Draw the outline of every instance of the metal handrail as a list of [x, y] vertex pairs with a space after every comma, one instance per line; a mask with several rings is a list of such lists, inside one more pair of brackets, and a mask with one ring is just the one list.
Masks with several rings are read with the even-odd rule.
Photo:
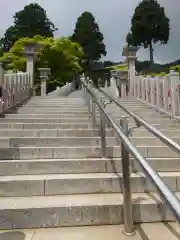
[[151, 125], [146, 121], [142, 118], [133, 113], [131, 110], [129, 110], [125, 107], [118, 101], [114, 97], [110, 96], [105, 92], [101, 89], [100, 90], [108, 99], [114, 103], [119, 107], [124, 110], [127, 114], [133, 118], [138, 126], [142, 126], [144, 127], [155, 136], [160, 139], [163, 143], [167, 145], [171, 148], [176, 152], [179, 154], [180, 154], [180, 145], [178, 144], [174, 141], [166, 136], [160, 131], [156, 128]]
[[[144, 157], [139, 153], [137, 149], [130, 140], [127, 135], [127, 131], [123, 130], [126, 128], [127, 129], [127, 125], [122, 128], [124, 126], [119, 127], [105, 109], [103, 105], [97, 98], [90, 87], [85, 81], [85, 80], [81, 78], [81, 82], [84, 87], [91, 97], [93, 102], [97, 105], [100, 110], [100, 117], [102, 118], [102, 112], [120, 139], [121, 140], [122, 162], [124, 161], [124, 166], [126, 166], [126, 169], [123, 169], [123, 177], [124, 187], [123, 191], [124, 203], [124, 221], [125, 231], [128, 235], [133, 234], [133, 223], [132, 202], [131, 195], [129, 167], [129, 160], [127, 154], [131, 153], [140, 165], [146, 174], [152, 181], [155, 186], [159, 192], [162, 198], [164, 198], [171, 209], [177, 220], [180, 221], [180, 201], [176, 196], [164, 182], [158, 173], [152, 168]], [[127, 113], [131, 111], [125, 109]], [[130, 116], [135, 116], [132, 112]], [[127, 217], [126, 214], [130, 214]], [[102, 124], [102, 119], [101, 120], [101, 126]], [[127, 159], [122, 159], [125, 157]], [[124, 200], [126, 196], [126, 201]]]

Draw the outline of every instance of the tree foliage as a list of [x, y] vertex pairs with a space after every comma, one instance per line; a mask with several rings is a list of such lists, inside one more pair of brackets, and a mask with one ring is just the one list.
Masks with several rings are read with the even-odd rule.
[[172, 66], [171, 65], [170, 70], [172, 70], [179, 73], [180, 75], [180, 65], [175, 65], [177, 66]]
[[24, 46], [28, 43], [37, 43], [40, 47], [36, 54], [36, 69], [39, 67], [49, 67], [51, 70], [51, 80], [55, 81], [57, 85], [61, 84], [67, 81], [71, 81], [74, 74], [78, 73], [81, 69], [80, 63], [83, 56], [83, 51], [79, 45], [66, 38], [58, 38], [54, 39], [51, 37], [47, 38], [40, 36], [36, 36], [33, 38], [24, 38], [17, 40], [11, 49], [0, 58], [0, 61], [4, 62], [5, 68], [7, 69], [11, 69], [14, 71], [25, 71], [25, 66], [26, 60], [24, 54]]
[[16, 40], [23, 37], [29, 37], [31, 38], [37, 35], [39, 35], [45, 37], [53, 37], [53, 33], [57, 30], [54, 25], [48, 18], [46, 12], [40, 5], [36, 3], [32, 4], [26, 5], [23, 10], [16, 12], [13, 18], [14, 18], [14, 25], [10, 26], [6, 31], [3, 38], [1, 40], [1, 44], [3, 48], [4, 51], [7, 51], [12, 47]]
[[163, 7], [162, 8], [156, 0], [143, 0], [136, 8], [133, 16], [131, 22], [131, 31], [128, 33], [126, 41], [127, 40], [128, 45], [143, 46], [144, 48], [148, 48], [149, 46], [150, 52], [150, 58], [151, 64], [153, 61], [153, 43], [155, 44], [159, 42], [161, 44], [165, 44], [168, 42], [169, 38], [170, 27], [169, 24], [169, 18], [165, 15], [165, 11]]
[[103, 42], [104, 38], [102, 33], [100, 32], [99, 27], [93, 15], [89, 12], [84, 12], [77, 20], [77, 22], [75, 28], [74, 33], [71, 39], [75, 42], [79, 43], [81, 47], [82, 46], [84, 53], [85, 66], [89, 68], [92, 64], [100, 59], [102, 55], [106, 56], [106, 50], [105, 46]]
[[14, 26], [10, 26], [6, 31], [3, 38], [0, 40], [1, 44], [1, 48], [6, 52], [7, 51], [12, 47], [14, 43], [17, 39], [17, 28]]

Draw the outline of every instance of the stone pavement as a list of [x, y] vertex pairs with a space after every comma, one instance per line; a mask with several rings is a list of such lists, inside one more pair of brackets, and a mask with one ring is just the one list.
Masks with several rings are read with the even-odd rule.
[[117, 240], [155, 240], [159, 239], [168, 240], [176, 240], [180, 239], [180, 230], [178, 224], [174, 223], [165, 224], [161, 223], [155, 223], [151, 224], [142, 224], [141, 226], [137, 226], [137, 230], [136, 235], [129, 237], [124, 235], [123, 230], [123, 225], [114, 225], [86, 227], [57, 228], [49, 229], [22, 230], [8, 231], [0, 231], [0, 240], [77, 240], [110, 240], [108, 239]]

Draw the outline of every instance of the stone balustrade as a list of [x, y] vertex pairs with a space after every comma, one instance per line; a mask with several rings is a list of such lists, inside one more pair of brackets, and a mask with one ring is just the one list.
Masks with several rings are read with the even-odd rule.
[[48, 97], [54, 97], [67, 96], [74, 91], [74, 87], [73, 83], [66, 83], [65, 85], [61, 87], [57, 87], [57, 89], [47, 94]]
[[105, 86], [104, 90], [108, 93], [113, 95], [115, 97], [119, 97], [126, 98], [124, 97], [136, 98], [141, 101], [153, 107], [157, 109], [156, 110], [165, 112], [172, 116], [180, 116], [180, 77], [179, 73], [172, 71], [168, 74], [164, 76], [155, 76], [157, 77], [138, 75], [135, 70], [136, 53], [139, 48], [133, 47], [127, 47], [123, 49], [123, 56], [126, 56], [126, 60], [128, 67], [128, 75], [126, 79], [122, 77], [123, 71], [119, 71], [119, 73], [116, 71], [112, 71], [111, 74], [110, 87]]
[[5, 113], [16, 107], [20, 105], [27, 99], [31, 96], [31, 78], [32, 78], [31, 74], [26, 72], [10, 73], [4, 74], [4, 72], [2, 66], [0, 66], [0, 74], [1, 72], [0, 81], [1, 79], [0, 84], [2, 88], [2, 92], [4, 104], [0, 106], [0, 109], [1, 113]]
[[[128, 81], [122, 81], [118, 76], [115, 80], [112, 75], [110, 82], [111, 82], [110, 87], [105, 86], [104, 90], [109, 94], [115, 97], [123, 97], [121, 98], [130, 97], [134, 97], [155, 108], [160, 111], [166, 112], [173, 116], [180, 116], [180, 77], [178, 73], [171, 71], [170, 73], [164, 76], [155, 76], [157, 77], [138, 75], [132, 76], [130, 80], [132, 88], [130, 93], [127, 88]], [[118, 87], [118, 82], [120, 83]]]
[[114, 97], [120, 97], [125, 98], [127, 97], [128, 85], [128, 71], [122, 70], [123, 71], [119, 70], [118, 71], [112, 70], [111, 73], [110, 83], [109, 87], [106, 80], [105, 84], [105, 88], [104, 86], [103, 90]]
[[179, 74], [175, 72], [171, 71], [170, 73], [165, 76], [161, 77], [157, 76], [158, 77], [145, 76], [147, 77], [141, 76], [135, 76], [134, 81], [134, 97], [135, 97], [144, 102], [154, 107], [158, 110], [164, 111], [169, 113], [174, 116], [176, 115], [180, 115], [180, 87]]

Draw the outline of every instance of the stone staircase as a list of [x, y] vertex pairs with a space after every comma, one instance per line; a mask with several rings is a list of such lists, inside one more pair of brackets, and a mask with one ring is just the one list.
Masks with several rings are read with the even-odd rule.
[[[82, 99], [81, 92], [77, 91], [68, 97], [54, 98], [33, 97], [26, 105], [19, 109], [18, 114], [8, 114], [5, 119], [0, 119], [0, 216], [0, 229], [17, 229], [68, 227], [123, 224], [123, 205], [121, 163], [121, 150], [114, 137], [112, 129], [107, 129], [107, 159], [101, 158], [100, 134], [98, 129], [93, 129], [91, 120], [88, 113], [87, 107]], [[148, 160], [152, 167], [158, 171], [163, 179], [176, 194], [180, 197], [180, 156], [164, 145], [143, 128], [133, 130], [132, 141]], [[132, 160], [133, 171], [132, 176], [132, 190], [134, 221], [138, 223], [170, 222], [175, 220], [166, 204], [161, 200], [154, 187], [141, 170], [136, 161]], [[143, 117], [176, 141], [180, 141], [180, 131], [177, 123], [134, 100], [122, 100], [121, 102], [127, 107]], [[74, 230], [67, 230], [73, 233], [69, 239], [74, 239], [73, 236], [82, 239], [105, 239], [114, 236], [115, 240], [120, 238], [120, 227], [102, 227], [92, 229], [91, 238], [86, 236], [91, 233], [91, 228], [81, 228]], [[148, 232], [153, 240], [157, 239], [158, 235], [150, 232], [156, 227], [166, 239], [179, 239], [166, 227], [162, 224], [149, 225], [142, 225], [143, 231]], [[113, 118], [119, 123], [120, 116], [125, 115], [119, 108], [112, 104], [107, 107], [108, 112], [112, 114]], [[166, 223], [172, 228], [179, 232], [177, 225]], [[60, 228], [61, 236], [68, 236], [62, 232], [68, 232]], [[135, 239], [144, 239], [139, 232]], [[129, 119], [130, 126], [134, 126], [133, 120]], [[48, 239], [53, 239], [50, 234]], [[123, 240], [128, 238], [124, 236]]]

